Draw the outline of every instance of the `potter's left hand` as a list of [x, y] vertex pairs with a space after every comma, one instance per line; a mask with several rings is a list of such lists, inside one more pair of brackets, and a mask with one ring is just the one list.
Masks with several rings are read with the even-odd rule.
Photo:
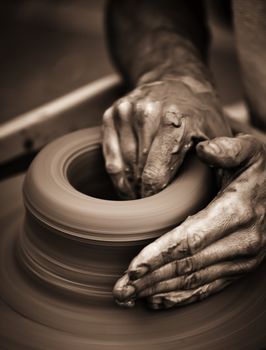
[[114, 288], [114, 295], [118, 303], [132, 306], [137, 298], [147, 298], [150, 306], [155, 309], [168, 308], [178, 305], [184, 305], [204, 298], [222, 289], [233, 281], [251, 271], [259, 265], [266, 253], [266, 146], [250, 135], [240, 135], [234, 138], [222, 137], [200, 143], [197, 147], [197, 152], [200, 158], [208, 164], [220, 169], [223, 185], [221, 190], [216, 197], [206, 208], [195, 215], [190, 217], [179, 226], [161, 237], [143, 249], [131, 263], [126, 274], [118, 280]]

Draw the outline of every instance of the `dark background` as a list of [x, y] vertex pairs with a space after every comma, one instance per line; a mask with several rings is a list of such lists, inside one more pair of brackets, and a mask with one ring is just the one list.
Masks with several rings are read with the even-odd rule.
[[[0, 3], [1, 34], [0, 55], [0, 123], [34, 108], [113, 71], [106, 49], [103, 20], [104, 7], [105, 1], [101, 0], [24, 0], [12, 1], [5, 0]], [[232, 34], [227, 30], [217, 26], [217, 21], [211, 20], [215, 46], [212, 47], [211, 62], [221, 96], [224, 103], [232, 103], [241, 96], [239, 81], [238, 67], [234, 53], [234, 44]]]

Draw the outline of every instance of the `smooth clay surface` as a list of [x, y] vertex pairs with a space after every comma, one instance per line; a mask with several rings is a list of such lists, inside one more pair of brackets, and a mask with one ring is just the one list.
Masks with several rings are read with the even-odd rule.
[[211, 184], [211, 175], [206, 167], [194, 158], [188, 159], [179, 176], [166, 190], [150, 198], [134, 201], [117, 201], [109, 179], [105, 174], [100, 147], [100, 129], [87, 129], [60, 138], [45, 148], [31, 166], [24, 184], [25, 211], [23, 207], [22, 192], [23, 176], [12, 178], [0, 184], [1, 201], [2, 205], [0, 217], [1, 226], [0, 243], [0, 288], [1, 302], [0, 349], [179, 349], [255, 349], [264, 348], [266, 344], [265, 326], [266, 322], [266, 263], [250, 275], [216, 295], [200, 303], [173, 310], [155, 312], [147, 309], [144, 302], [139, 302], [135, 309], [121, 309], [113, 301], [111, 293], [113, 283], [126, 267], [131, 258], [148, 242], [183, 220], [210, 200], [212, 192], [205, 184]]

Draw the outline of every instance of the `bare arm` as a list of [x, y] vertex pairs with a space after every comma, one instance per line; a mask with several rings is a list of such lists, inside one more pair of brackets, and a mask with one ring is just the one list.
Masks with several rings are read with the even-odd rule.
[[116, 65], [133, 90], [127, 95], [117, 101], [105, 112], [103, 120], [103, 148], [107, 169], [121, 197], [132, 198], [151, 195], [161, 190], [172, 180], [183, 161], [186, 154], [196, 141], [219, 136], [231, 135], [230, 128], [223, 117], [218, 97], [210, 77], [206, 63], [208, 36], [201, 2], [192, 0], [186, 1], [155, 0], [129, 1], [112, 0], [109, 4], [107, 14], [107, 29], [111, 54]]
[[194, 76], [198, 79], [203, 79], [208, 77], [204, 63], [206, 63], [208, 40], [208, 32], [205, 23], [205, 14], [201, 1], [190, 0], [186, 1], [160, 0], [151, 1], [147, 0], [139, 1], [129, 0], [125, 1], [121, 0], [113, 0], [108, 2], [107, 13], [107, 31], [109, 47], [113, 60], [117, 67], [123, 75], [133, 86], [137, 84], [139, 80], [147, 82], [158, 80], [164, 75], [185, 76]]
[[[265, 161], [266, 153], [265, 144], [248, 135], [239, 135], [233, 139], [228, 122], [224, 117], [206, 63], [208, 35], [205, 25], [204, 14], [199, 1], [166, 0], [120, 1], [109, 2], [108, 19], [109, 43], [114, 62], [134, 90], [114, 103], [104, 114], [103, 147], [107, 170], [123, 198], [152, 195], [166, 186], [176, 174], [187, 152], [198, 142], [196, 149], [199, 157], [208, 164], [217, 168], [218, 179], [223, 181], [223, 187], [214, 200], [203, 210], [143, 249], [130, 265], [126, 273], [114, 286], [114, 295], [118, 302], [132, 307], [136, 299], [146, 297], [153, 308], [167, 308], [200, 300], [223, 288], [234, 280], [258, 266], [265, 256]], [[232, 127], [236, 133], [240, 126], [233, 123]]]

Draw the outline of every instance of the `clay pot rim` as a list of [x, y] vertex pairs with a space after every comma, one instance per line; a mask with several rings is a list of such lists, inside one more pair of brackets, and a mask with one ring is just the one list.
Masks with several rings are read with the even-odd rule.
[[210, 197], [212, 178], [210, 170], [195, 157], [188, 159], [178, 178], [164, 190], [151, 197], [128, 201], [110, 201], [88, 196], [75, 189], [70, 183], [67, 177], [67, 171], [74, 159], [84, 153], [99, 147], [101, 143], [101, 130], [98, 126], [77, 131], [63, 136], [46, 146], [37, 156], [32, 163], [27, 173], [23, 187], [24, 201], [27, 210], [44, 223], [66, 234], [83, 239], [92, 239], [98, 241], [119, 241], [123, 242], [141, 240], [158, 236], [158, 232], [181, 222], [190, 214], [198, 210]]

